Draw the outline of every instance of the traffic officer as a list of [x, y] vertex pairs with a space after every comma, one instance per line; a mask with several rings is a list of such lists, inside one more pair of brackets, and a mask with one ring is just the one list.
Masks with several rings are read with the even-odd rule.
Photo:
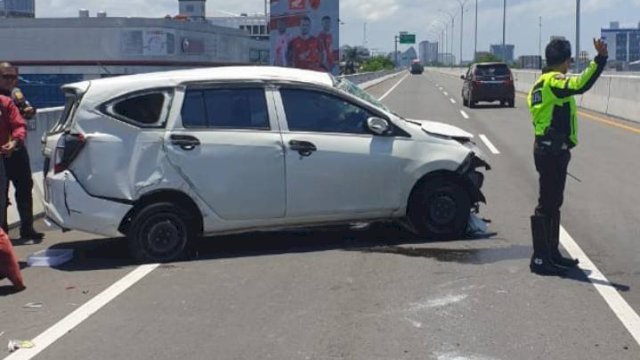
[[535, 130], [534, 157], [536, 169], [539, 174], [539, 201], [531, 220], [533, 244], [533, 253], [530, 264], [530, 271], [540, 275], [563, 275], [569, 268], [578, 266], [578, 260], [563, 257], [559, 250], [560, 208], [562, 204], [568, 165], [571, 157], [571, 149], [577, 145], [577, 111], [574, 96], [584, 93], [590, 89], [604, 70], [608, 56], [607, 44], [601, 39], [594, 39], [594, 45], [597, 55], [580, 75], [570, 77], [566, 75], [571, 65], [571, 45], [569, 41], [555, 39], [548, 44], [545, 51], [547, 66], [528, 94], [528, 105], [533, 118], [533, 123]]
[[[8, 199], [9, 185], [9, 181], [13, 183], [15, 190], [16, 203], [20, 219], [20, 237], [24, 240], [41, 240], [45, 235], [36, 231], [33, 226], [34, 221], [33, 216], [33, 198], [32, 194], [33, 182], [29, 155], [26, 146], [20, 146], [9, 156], [5, 157], [4, 162], [8, 180], [4, 194]], [[10, 96], [18, 108], [23, 118], [30, 119], [35, 115], [36, 111], [25, 98], [20, 89], [16, 87], [18, 80], [18, 69], [7, 62], [2, 62], [0, 65], [0, 95]], [[8, 231], [7, 214], [5, 210], [2, 226], [5, 231]]]

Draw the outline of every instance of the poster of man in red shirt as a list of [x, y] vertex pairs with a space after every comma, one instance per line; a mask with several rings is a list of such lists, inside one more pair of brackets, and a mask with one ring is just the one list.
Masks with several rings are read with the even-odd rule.
[[321, 68], [322, 55], [321, 44], [318, 39], [310, 34], [311, 28], [311, 20], [307, 15], [300, 20], [300, 36], [294, 38], [289, 44], [289, 53], [291, 61], [290, 63], [292, 67], [311, 70], [322, 71], [327, 71]]
[[[337, 74], [339, 70], [338, 62], [339, 44], [338, 32], [339, 14], [339, 0], [271, 0], [271, 63], [278, 66], [285, 66], [332, 73]], [[283, 62], [283, 55], [287, 60]], [[284, 44], [288, 43], [285, 49]]]

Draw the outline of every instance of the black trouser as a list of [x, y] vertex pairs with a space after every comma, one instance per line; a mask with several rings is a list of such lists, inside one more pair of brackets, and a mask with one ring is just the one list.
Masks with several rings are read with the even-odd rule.
[[537, 142], [534, 146], [534, 156], [536, 169], [539, 174], [539, 195], [538, 204], [535, 210], [535, 214], [550, 217], [556, 216], [559, 212], [561, 206], [563, 202], [563, 196], [565, 187], [568, 165], [572, 155], [568, 149], [560, 149], [554, 150], [549, 146], [542, 145]]
[[[33, 183], [30, 160], [26, 147], [22, 147], [12, 153], [10, 157], [4, 157], [4, 165], [8, 180], [5, 189], [5, 197], [8, 205], [9, 182], [13, 183], [15, 190], [15, 196], [21, 224], [21, 233], [30, 232], [33, 228], [33, 198], [32, 193]], [[7, 220], [7, 211], [5, 207], [3, 226], [6, 232], [8, 227]]]

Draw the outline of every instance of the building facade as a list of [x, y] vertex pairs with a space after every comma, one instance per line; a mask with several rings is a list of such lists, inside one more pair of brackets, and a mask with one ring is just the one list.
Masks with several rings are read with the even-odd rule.
[[153, 19], [145, 18], [80, 17], [76, 18], [22, 19], [3, 19], [0, 23], [0, 59], [12, 62], [20, 68], [21, 86], [27, 97], [38, 107], [61, 105], [63, 98], [59, 88], [61, 84], [102, 77], [187, 68], [268, 63], [270, 42], [253, 40], [245, 31], [213, 25], [205, 21], [192, 21], [170, 18]]
[[419, 43], [419, 59], [423, 65], [433, 64], [438, 62], [438, 52], [439, 44], [436, 42], [424, 41]]
[[0, 18], [35, 18], [35, 0], [0, 0]]
[[497, 44], [499, 45], [491, 45], [490, 48], [490, 52], [494, 55], [506, 62], [513, 62], [514, 60], [514, 52], [515, 46], [511, 44], [505, 44], [505, 48], [503, 50], [502, 44]]
[[267, 17], [261, 14], [249, 15], [244, 13], [237, 16], [224, 16], [208, 17], [207, 20], [214, 25], [238, 29], [247, 32], [251, 38], [258, 40], [270, 41], [269, 27], [268, 24], [269, 22]]
[[637, 28], [620, 28], [618, 22], [611, 22], [609, 29], [601, 29], [601, 36], [608, 43], [609, 49], [609, 60], [625, 66], [629, 64], [640, 60], [640, 23]]

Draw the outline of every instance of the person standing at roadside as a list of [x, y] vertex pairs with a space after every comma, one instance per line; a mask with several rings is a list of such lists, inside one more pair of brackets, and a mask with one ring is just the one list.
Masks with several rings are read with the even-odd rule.
[[[5, 158], [12, 155], [16, 148], [22, 145], [26, 135], [26, 124], [13, 100], [9, 96], [0, 95], [0, 157]], [[0, 229], [0, 279], [7, 277], [14, 285], [15, 291], [20, 291], [25, 289], [17, 259], [13, 250], [11, 242], [6, 232]], [[4, 161], [0, 160], [0, 189], [4, 189], [8, 180], [5, 172]], [[7, 198], [3, 193], [0, 197], [0, 210], [2, 218], [6, 217], [7, 206], [6, 205]]]
[[[33, 197], [32, 193], [33, 185], [33, 181], [31, 169], [30, 158], [23, 140], [11, 155], [4, 158], [5, 171], [8, 179], [5, 194], [8, 199], [9, 187], [9, 182], [14, 183], [16, 203], [20, 219], [20, 238], [26, 240], [41, 240], [45, 235], [36, 231], [33, 226], [34, 221], [33, 210]], [[24, 119], [30, 119], [35, 116], [36, 111], [26, 99], [23, 94], [17, 86], [18, 80], [18, 69], [7, 62], [2, 62], [0, 65], [0, 94], [11, 97]], [[8, 233], [7, 213], [5, 210], [2, 227]]]
[[606, 66], [608, 55], [607, 43], [600, 39], [594, 39], [594, 45], [597, 55], [588, 65], [584, 72], [573, 78], [566, 75], [572, 63], [570, 41], [554, 39], [548, 44], [545, 51], [547, 66], [530, 91], [528, 97], [528, 105], [533, 118], [535, 132], [534, 157], [536, 169], [539, 174], [539, 201], [531, 220], [533, 251], [529, 270], [540, 275], [562, 275], [570, 268], [578, 266], [578, 260], [563, 257], [559, 250], [560, 209], [563, 199], [568, 165], [571, 158], [571, 149], [577, 145], [577, 108], [574, 96], [585, 93], [592, 87]]

